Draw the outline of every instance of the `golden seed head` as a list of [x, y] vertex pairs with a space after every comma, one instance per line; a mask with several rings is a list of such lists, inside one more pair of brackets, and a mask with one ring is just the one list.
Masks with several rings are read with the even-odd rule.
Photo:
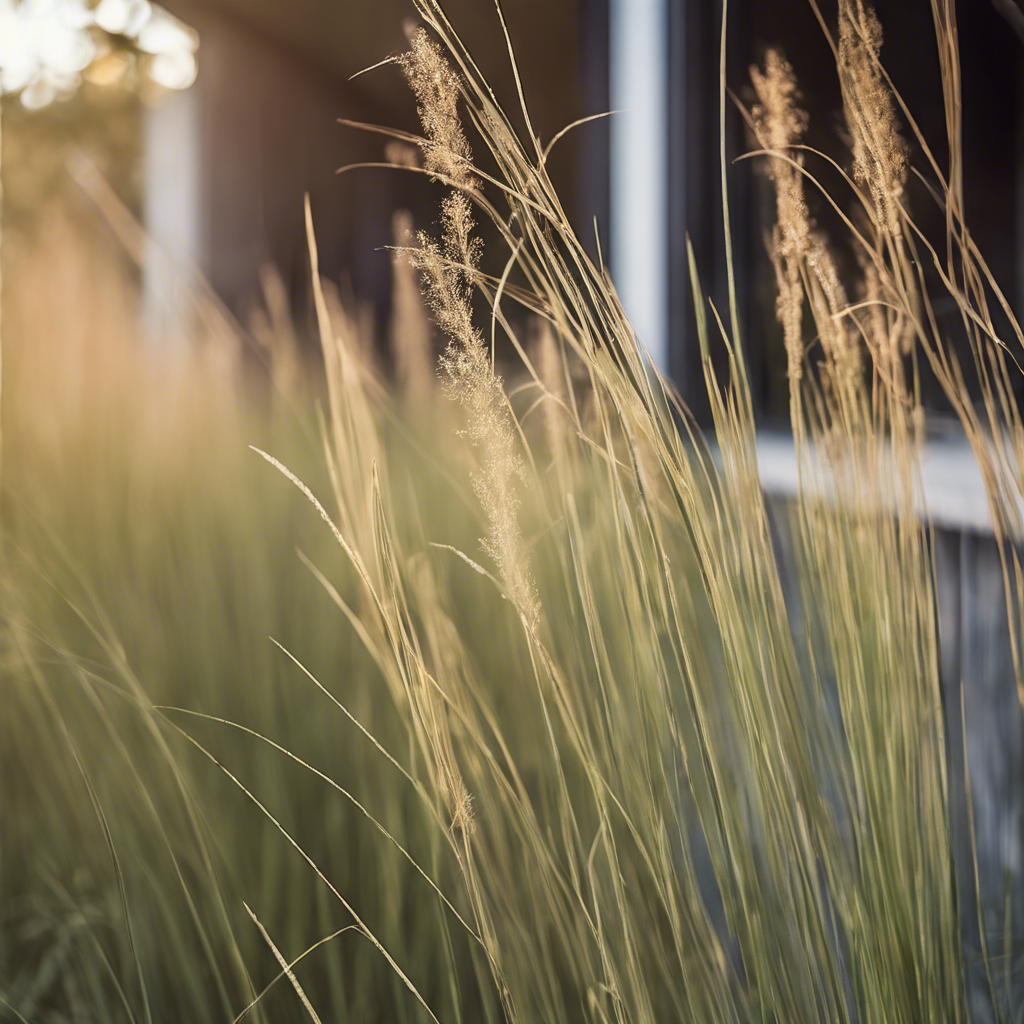
[[796, 104], [800, 94], [792, 67], [777, 49], [769, 49], [765, 56], [765, 68], [763, 72], [754, 64], [750, 69], [750, 74], [759, 102], [752, 109], [755, 132], [760, 143], [766, 149], [783, 151], [798, 143], [806, 130], [808, 122], [807, 114]]
[[765, 68], [751, 67], [750, 74], [759, 101], [752, 110], [755, 134], [761, 147], [790, 157], [774, 156], [768, 160], [768, 173], [775, 187], [777, 211], [777, 223], [770, 238], [769, 251], [775, 270], [778, 292], [776, 315], [783, 328], [790, 384], [797, 385], [802, 377], [803, 352], [802, 325], [804, 293], [800, 269], [810, 249], [811, 221], [804, 195], [801, 152], [787, 153], [802, 137], [808, 125], [807, 115], [797, 104], [799, 92], [792, 67], [777, 50], [769, 49], [765, 56]]
[[399, 59], [416, 98], [425, 136], [423, 146], [424, 164], [429, 174], [447, 179], [457, 188], [475, 188], [478, 182], [472, 171], [472, 153], [458, 114], [458, 101], [462, 90], [460, 79], [446, 61], [439, 46], [431, 40], [425, 29], [420, 29], [412, 37], [410, 50]]
[[909, 163], [909, 149], [901, 134], [892, 92], [880, 70], [878, 59], [882, 41], [881, 26], [872, 8], [861, 0], [843, 0], [840, 4], [839, 67], [845, 114], [852, 140], [855, 179], [869, 189], [880, 227], [896, 237], [901, 235], [899, 204], [905, 185]]

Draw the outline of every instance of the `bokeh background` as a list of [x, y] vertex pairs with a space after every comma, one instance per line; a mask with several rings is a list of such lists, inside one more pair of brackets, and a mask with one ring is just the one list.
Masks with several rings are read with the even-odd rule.
[[[141, 277], [149, 333], [175, 333], [180, 303], [158, 256], [199, 271], [232, 312], [245, 316], [258, 297], [260, 269], [272, 264], [299, 309], [309, 303], [302, 197], [309, 192], [322, 242], [322, 267], [370, 305], [381, 326], [390, 317], [391, 212], [411, 209], [416, 227], [432, 226], [430, 187], [414, 175], [370, 169], [336, 175], [340, 166], [385, 159], [385, 140], [338, 124], [340, 118], [416, 130], [415, 109], [400, 72], [390, 65], [352, 79], [352, 75], [402, 49], [412, 8], [406, 0], [170, 0], [154, 18], [149, 0], [4, 0], [0, 67], [5, 68], [5, 224], [12, 231], [46, 222], [55, 200], [66, 212], [80, 204], [73, 159], [84, 154], [142, 225], [150, 242], [150, 268]], [[544, 140], [577, 119], [613, 110], [622, 112], [572, 130], [552, 152], [551, 171], [579, 235], [608, 262], [642, 338], [700, 416], [704, 413], [686, 281], [685, 238], [691, 236], [713, 296], [724, 296], [718, 156], [720, 3], [702, 0], [509, 0], [505, 8], [534, 125]], [[1024, 17], [1016, 0], [974, 0], [957, 5], [962, 46], [968, 217], [1006, 295], [1024, 295], [1022, 68]], [[811, 5], [799, 3], [734, 4], [727, 37], [729, 84], [741, 102], [750, 102], [746, 70], [770, 46], [780, 46], [792, 59], [811, 117], [809, 144], [834, 152], [841, 131], [839, 85]], [[729, 169], [742, 310], [754, 369], [755, 403], [766, 423], [787, 415], [780, 337], [772, 319], [763, 315], [775, 286], [759, 228], [771, 217], [771, 189], [751, 161]], [[931, 20], [928, 0], [880, 0], [893, 79], [941, 160], [943, 129], [937, 66], [920, 31]], [[503, 98], [515, 99], [514, 81], [491, 4], [454, 0], [445, 9]], [[728, 110], [727, 160], [751, 147], [743, 118]], [[833, 218], [824, 201], [811, 210], [827, 230]], [[927, 218], [929, 198], [918, 188], [914, 206]], [[943, 413], [937, 388], [929, 388], [928, 404]]]

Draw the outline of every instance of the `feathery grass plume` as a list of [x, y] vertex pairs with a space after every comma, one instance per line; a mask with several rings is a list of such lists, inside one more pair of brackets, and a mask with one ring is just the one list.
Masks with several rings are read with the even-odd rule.
[[[768, 171], [776, 191], [777, 221], [772, 233], [769, 251], [775, 271], [779, 293], [776, 309], [783, 330], [791, 387], [796, 390], [801, 380], [803, 365], [802, 313], [804, 296], [801, 278], [801, 265], [807, 254], [810, 230], [809, 210], [805, 201], [803, 175], [788, 161], [773, 155], [768, 162]], [[801, 139], [807, 127], [808, 115], [798, 107], [799, 92], [792, 67], [777, 49], [769, 49], [765, 56], [765, 68], [763, 72], [754, 64], [750, 69], [750, 75], [759, 101], [751, 111], [756, 138], [763, 149], [785, 155], [802, 167], [804, 154], [790, 151]]]
[[471, 299], [473, 280], [477, 271], [482, 242], [472, 237], [474, 223], [468, 198], [462, 192], [451, 192], [442, 203], [442, 232], [440, 243], [421, 231], [418, 236], [419, 247], [411, 254], [414, 264], [423, 276], [426, 298], [436, 323], [452, 344], [468, 347], [484, 347], [483, 337], [473, 322]]
[[422, 145], [425, 169], [432, 175], [443, 177], [456, 187], [473, 188], [477, 182], [472, 170], [472, 153], [464, 132], [458, 111], [461, 84], [458, 76], [444, 58], [440, 46], [431, 39], [425, 29], [421, 28], [412, 33], [409, 51], [398, 60], [417, 99], [418, 111], [426, 137]]
[[[796, 149], [808, 127], [808, 116], [798, 105], [800, 93], [792, 66], [776, 48], [766, 51], [764, 71], [752, 64], [749, 73], [759, 102], [751, 109], [752, 126], [760, 147], [770, 153], [766, 166], [776, 193], [776, 222], [768, 245], [778, 288], [776, 313], [783, 330], [791, 392], [791, 411], [794, 421], [802, 420], [800, 393], [804, 355], [802, 324], [806, 280], [810, 306], [829, 370], [829, 380], [848, 396], [855, 393], [861, 368], [857, 345], [846, 321], [835, 316], [846, 307], [846, 295], [822, 232], [814, 227], [805, 198], [803, 169], [804, 154]], [[801, 433], [803, 424], [795, 422], [794, 429]]]
[[482, 333], [473, 325], [470, 301], [470, 282], [476, 269], [480, 245], [470, 237], [473, 221], [465, 195], [452, 192], [443, 203], [444, 249], [422, 234], [416, 261], [427, 283], [428, 299], [439, 327], [449, 336], [449, 344], [441, 359], [443, 392], [466, 409], [467, 433], [473, 444], [481, 449], [481, 466], [473, 481], [491, 529], [484, 546], [497, 565], [513, 603], [532, 628], [536, 625], [539, 610], [518, 520], [517, 480], [525, 480], [525, 466], [501, 378], [494, 370]]
[[799, 271], [800, 263], [784, 255], [785, 249], [784, 235], [779, 225], [775, 225], [767, 241], [767, 246], [775, 274], [778, 293], [776, 304], [776, 316], [782, 327], [787, 358], [787, 375], [793, 389], [798, 389], [802, 377], [804, 357], [802, 327], [804, 295]]
[[826, 359], [830, 381], [841, 395], [851, 402], [858, 396], [862, 382], [863, 366], [858, 336], [852, 331], [848, 317], [844, 315], [848, 303], [845, 289], [839, 278], [833, 258], [822, 232], [816, 230], [810, 237], [807, 258], [807, 264], [813, 274], [809, 294], [812, 313]]
[[457, 110], [461, 82], [423, 28], [414, 34], [411, 49], [401, 62], [419, 103], [419, 112], [428, 141], [424, 151], [427, 170], [444, 176], [454, 187], [442, 202], [442, 230], [440, 243], [422, 232], [412, 260], [423, 276], [428, 304], [437, 324], [449, 340], [441, 360], [444, 393], [467, 409], [467, 436], [482, 450], [481, 467], [473, 482], [491, 528], [484, 547], [497, 564], [512, 601], [531, 629], [536, 626], [539, 609], [518, 520], [520, 502], [515, 481], [525, 479], [525, 466], [501, 377], [495, 371], [481, 332], [473, 323], [471, 299], [483, 243], [472, 235], [475, 225], [467, 192], [479, 184], [471, 172], [472, 156]]
[[902, 232], [899, 209], [909, 165], [909, 149], [901, 134], [892, 94], [879, 69], [878, 63], [882, 40], [882, 29], [874, 10], [865, 0], [839, 0], [839, 25], [838, 64], [846, 120], [852, 139], [855, 179], [869, 188], [879, 224], [895, 238], [899, 238]]

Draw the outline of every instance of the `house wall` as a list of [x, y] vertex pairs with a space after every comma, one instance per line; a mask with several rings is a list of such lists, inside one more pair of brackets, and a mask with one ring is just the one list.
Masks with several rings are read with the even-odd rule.
[[[333, 77], [211, 5], [182, 0], [167, 6], [200, 34], [200, 71], [195, 85], [186, 93], [169, 97], [151, 112], [147, 132], [147, 224], [157, 241], [179, 265], [191, 259], [231, 310], [240, 314], [256, 296], [260, 267], [273, 262], [295, 299], [307, 293], [309, 268], [303, 209], [305, 193], [311, 196], [323, 274], [336, 280], [344, 273], [357, 293], [373, 302], [384, 316], [390, 272], [388, 256], [379, 249], [390, 242], [391, 212], [399, 202], [393, 173], [365, 171], [338, 176], [335, 171], [344, 164], [381, 158], [382, 140], [339, 126], [338, 118], [388, 122], [387, 112], [373, 108], [340, 78]], [[158, 282], [148, 290], [157, 296], [168, 287]]]
[[[148, 173], [147, 221], [165, 250], [193, 260], [230, 308], [240, 313], [255, 296], [260, 266], [273, 261], [300, 309], [308, 292], [308, 263], [303, 217], [303, 196], [311, 194], [323, 274], [350, 282], [354, 293], [373, 304], [379, 329], [389, 313], [390, 259], [382, 247], [391, 243], [391, 217], [395, 208], [411, 209], [416, 227], [432, 230], [438, 218], [438, 189], [417, 175], [381, 169], [358, 170], [339, 176], [334, 172], [342, 165], [383, 158], [385, 139], [338, 125], [338, 117], [418, 130], [415, 104], [397, 68], [382, 68], [350, 85], [351, 70], [378, 60], [382, 19], [401, 25], [390, 5], [375, 18], [365, 5], [344, 0], [320, 19], [309, 3], [297, 4], [292, 22], [266, 0], [167, 0], [166, 6], [200, 34], [199, 75], [194, 87], [182, 97], [171, 97], [150, 115], [148, 154], [160, 164]], [[556, 0], [539, 20], [525, 2], [509, 3], [509, 28], [516, 42], [535, 127], [545, 141], [573, 119], [608, 110], [607, 0]], [[594, 216], [607, 246], [608, 216], [608, 125], [601, 120], [573, 130], [555, 149], [548, 169], [583, 242], [596, 258]], [[465, 2], [464, 19], [471, 42], [516, 120], [518, 102], [503, 38], [493, 15]], [[158, 270], [150, 288], [150, 306], [166, 309], [174, 306], [167, 275]], [[506, 258], [486, 224], [479, 225], [489, 268], [500, 275]], [[373, 39], [352, 39], [361, 24], [377, 32]], [[327, 37], [339, 43], [332, 63], [325, 56]]]

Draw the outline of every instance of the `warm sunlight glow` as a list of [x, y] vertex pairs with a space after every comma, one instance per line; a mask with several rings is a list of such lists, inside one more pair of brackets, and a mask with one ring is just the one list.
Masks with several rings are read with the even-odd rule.
[[124, 60], [110, 60], [111, 52], [126, 46], [140, 54], [139, 66], [144, 77], [163, 89], [178, 90], [188, 88], [196, 79], [198, 38], [195, 32], [161, 8], [145, 0], [102, 0], [93, 7], [83, 0], [0, 0], [0, 93], [18, 93], [25, 108], [38, 109], [74, 94], [85, 76], [95, 83], [115, 85], [124, 80]]

